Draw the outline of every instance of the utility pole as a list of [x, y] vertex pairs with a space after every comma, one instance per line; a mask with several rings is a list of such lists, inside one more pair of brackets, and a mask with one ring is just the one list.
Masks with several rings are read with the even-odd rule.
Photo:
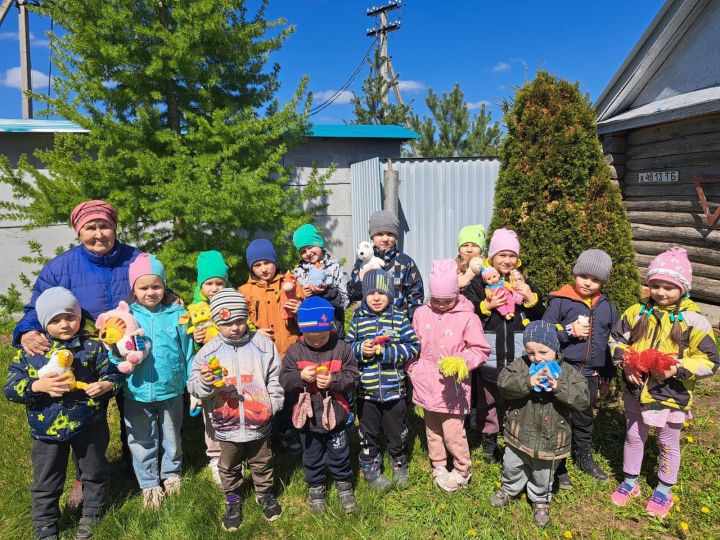
[[22, 100], [22, 114], [24, 119], [29, 119], [33, 117], [32, 105], [32, 101], [29, 94], [32, 90], [31, 73], [30, 48], [30, 44], [28, 14], [26, 6], [26, 0], [3, 0], [0, 6], [0, 26], [12, 5], [17, 4], [19, 15], [18, 31], [20, 46], [21, 80]]

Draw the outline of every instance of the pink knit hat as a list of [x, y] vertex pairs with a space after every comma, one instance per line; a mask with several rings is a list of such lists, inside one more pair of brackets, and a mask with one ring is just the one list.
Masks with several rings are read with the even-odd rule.
[[70, 221], [73, 228], [77, 234], [83, 226], [88, 222], [93, 220], [100, 219], [109, 222], [114, 229], [116, 228], [118, 216], [116, 209], [111, 205], [101, 200], [91, 200], [79, 204], [71, 211]]
[[655, 257], [650, 263], [648, 271], [646, 276], [648, 281], [662, 280], [673, 284], [681, 288], [685, 294], [690, 291], [692, 282], [692, 268], [685, 249], [681, 248], [671, 248]]
[[436, 298], [455, 298], [459, 293], [459, 288], [457, 276], [457, 262], [453, 259], [433, 260], [429, 278], [430, 296]]
[[495, 230], [491, 238], [488, 250], [488, 258], [491, 260], [499, 251], [510, 251], [519, 256], [520, 252], [520, 247], [517, 235], [513, 230], [503, 228]]

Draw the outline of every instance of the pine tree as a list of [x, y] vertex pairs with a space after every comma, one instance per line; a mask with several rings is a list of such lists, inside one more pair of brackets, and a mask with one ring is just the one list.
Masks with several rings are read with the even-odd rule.
[[540, 70], [535, 79], [518, 89], [513, 102], [504, 104], [505, 121], [508, 131], [500, 151], [501, 169], [495, 192], [495, 209], [491, 229], [506, 227], [515, 230], [520, 238], [523, 264], [527, 273], [545, 294], [572, 280], [572, 267], [578, 255], [585, 249], [596, 248], [605, 250], [612, 258], [614, 265], [610, 280], [605, 289], [619, 308], [626, 307], [639, 297], [639, 276], [634, 260], [630, 228], [618, 189], [611, 181], [608, 167], [603, 159], [596, 131], [595, 113], [587, 96], [581, 94], [577, 86]]
[[[279, 65], [267, 66], [268, 55], [280, 48], [293, 29], [282, 20], [265, 20], [266, 1], [252, 14], [242, 0], [181, 0], [150, 2], [123, 0], [67, 0], [63, 2], [43, 2], [38, 9], [66, 31], [50, 38], [60, 76], [55, 79], [55, 98], [43, 98], [51, 114], [71, 120], [87, 130], [87, 134], [57, 134], [54, 148], [36, 155], [51, 173], [43, 175], [25, 159], [20, 159], [18, 175], [11, 172], [7, 160], [2, 160], [2, 181], [12, 184], [15, 197], [29, 200], [29, 204], [3, 202], [1, 217], [25, 220], [36, 227], [65, 221], [75, 203], [101, 197], [119, 208], [119, 239], [157, 254], [166, 265], [173, 289], [181, 293], [189, 293], [194, 276], [195, 257], [200, 250], [218, 249], [228, 256], [235, 283], [240, 279], [239, 262], [249, 240], [259, 233], [272, 234], [279, 253], [290, 258], [291, 248], [288, 231], [310, 220], [315, 207], [307, 203], [324, 194], [323, 177], [316, 175], [301, 192], [286, 188], [290, 173], [281, 165], [283, 153], [306, 133], [309, 102], [304, 96], [307, 81], [302, 80], [290, 101], [280, 106], [273, 96], [279, 87]], [[30, 174], [34, 180], [28, 183], [23, 174]]]
[[487, 112], [484, 105], [471, 122], [469, 109], [460, 86], [457, 82], [450, 93], [443, 93], [441, 98], [430, 88], [425, 101], [431, 115], [420, 118], [417, 114], [410, 117], [410, 125], [421, 137], [414, 145], [417, 155], [424, 157], [489, 156], [496, 156], [501, 134], [499, 122], [492, 123], [491, 113]]
[[379, 47], [376, 47], [372, 59], [368, 61], [370, 66], [369, 76], [363, 81], [362, 92], [360, 96], [356, 95], [352, 100], [354, 119], [354, 124], [395, 125], [406, 125], [410, 112], [410, 105], [383, 101], [392, 90], [393, 86], [398, 82], [396, 77], [386, 80], [382, 74], [384, 65], [388, 62], [387, 58], [381, 56]]

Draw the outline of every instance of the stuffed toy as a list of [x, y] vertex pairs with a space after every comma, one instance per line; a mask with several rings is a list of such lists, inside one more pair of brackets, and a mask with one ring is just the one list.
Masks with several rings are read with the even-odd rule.
[[480, 274], [483, 266], [483, 260], [479, 257], [473, 257], [469, 262], [469, 268], [470, 268], [474, 275], [476, 275]]
[[288, 271], [283, 278], [283, 280], [280, 289], [280, 298], [281, 318], [285, 320], [289, 319], [292, 315], [289, 309], [287, 309], [286, 304], [288, 300], [293, 300], [297, 299], [296, 288], [297, 279], [295, 275]]
[[362, 263], [360, 270], [367, 271], [374, 269], [384, 269], [385, 264], [382, 259], [374, 255], [373, 243], [366, 241], [364, 241], [359, 243], [357, 251], [357, 255]]
[[577, 336], [577, 326], [590, 326], [590, 320], [588, 316], [583, 315], [579, 315], [575, 322], [567, 324], [565, 328], [568, 334], [579, 339], [585, 340], [586, 338]]
[[[562, 370], [556, 360], [548, 361], [535, 363], [531, 363], [529, 369], [529, 373], [531, 377], [545, 368], [547, 368], [551, 377], [557, 379]], [[548, 392], [552, 391], [552, 387], [547, 376], [544, 376], [539, 379], [539, 384], [532, 387], [537, 392], [547, 391]]]
[[312, 267], [308, 273], [308, 284], [317, 287], [321, 287], [324, 285], [327, 275], [326, 271], [322, 268], [316, 267]]
[[130, 310], [129, 305], [122, 300], [116, 309], [100, 314], [96, 321], [99, 339], [117, 358], [123, 358], [117, 367], [122, 374], [130, 374], [141, 361], [148, 357], [151, 344], [149, 339], [144, 336], [144, 332], [138, 325]]
[[73, 353], [66, 349], [55, 349], [50, 355], [49, 362], [37, 371], [38, 378], [53, 374], [60, 375], [65, 375], [65, 381], [69, 386], [68, 391], [79, 390], [85, 389], [88, 385], [86, 383], [76, 380], [72, 369], [74, 357]]
[[219, 329], [214, 323], [211, 318], [210, 306], [205, 302], [198, 302], [187, 306], [187, 312], [178, 319], [180, 324], [192, 323], [187, 329], [187, 333], [191, 334], [198, 330], [205, 330], [205, 337], [202, 343], [206, 343], [218, 335]]

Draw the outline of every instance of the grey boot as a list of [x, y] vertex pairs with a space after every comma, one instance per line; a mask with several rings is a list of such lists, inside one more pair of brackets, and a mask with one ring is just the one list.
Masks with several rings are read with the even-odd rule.
[[345, 513], [350, 514], [355, 512], [357, 508], [357, 502], [354, 495], [352, 483], [349, 481], [336, 481], [335, 484], [337, 490], [340, 503]]
[[403, 486], [407, 484], [409, 480], [408, 473], [408, 465], [406, 457], [404, 456], [393, 461], [393, 480], [397, 486]]
[[382, 474], [381, 467], [382, 457], [378, 454], [375, 458], [367, 459], [359, 458], [359, 464], [364, 476], [366, 482], [371, 488], [379, 491], [383, 491], [387, 489], [391, 486], [391, 481], [386, 476]]
[[326, 497], [326, 488], [324, 484], [319, 486], [309, 487], [309, 496], [308, 500], [311, 512], [314, 513], [322, 513], [327, 510]]

